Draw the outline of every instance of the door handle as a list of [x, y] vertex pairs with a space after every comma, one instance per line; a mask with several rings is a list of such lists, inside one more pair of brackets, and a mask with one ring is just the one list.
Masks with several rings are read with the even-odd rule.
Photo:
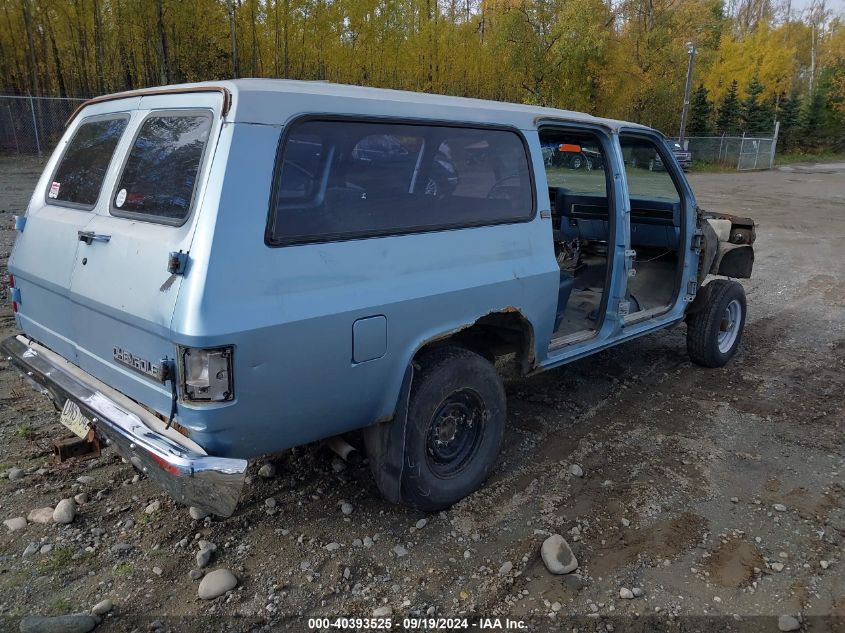
[[102, 242], [108, 242], [112, 236], [101, 234], [96, 234], [90, 231], [83, 231], [79, 230], [78, 233], [78, 240], [90, 245], [95, 241]]

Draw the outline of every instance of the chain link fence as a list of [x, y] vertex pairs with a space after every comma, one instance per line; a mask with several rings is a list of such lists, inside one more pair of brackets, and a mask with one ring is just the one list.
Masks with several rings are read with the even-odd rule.
[[84, 99], [67, 98], [0, 95], [0, 155], [48, 155], [56, 145], [64, 131], [67, 120]]
[[[730, 136], [725, 135], [717, 137], [686, 137], [681, 144], [686, 150], [691, 152], [693, 162], [717, 164], [735, 168], [739, 171], [769, 169], [773, 167], [777, 146], [779, 124], [776, 124], [772, 137]], [[680, 142], [677, 138], [672, 140]]]

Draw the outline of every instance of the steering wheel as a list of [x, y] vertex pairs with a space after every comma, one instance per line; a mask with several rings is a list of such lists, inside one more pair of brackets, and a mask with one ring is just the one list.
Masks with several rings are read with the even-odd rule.
[[[521, 178], [517, 175], [510, 175], [496, 181], [489, 190], [486, 197], [489, 199], [503, 199], [512, 200], [512, 191], [508, 191], [506, 187], [513, 189], [521, 184]], [[506, 184], [510, 181], [516, 181], [511, 184]]]

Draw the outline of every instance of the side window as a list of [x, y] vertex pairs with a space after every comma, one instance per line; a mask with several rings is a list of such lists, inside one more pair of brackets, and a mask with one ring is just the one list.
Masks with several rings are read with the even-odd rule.
[[504, 130], [396, 123], [311, 120], [297, 124], [288, 133], [277, 162], [275, 193], [268, 235], [270, 243], [283, 244], [312, 242], [528, 220], [533, 214], [533, 192], [527, 155], [521, 138], [516, 133]]
[[117, 116], [82, 122], [69, 142], [55, 172], [47, 193], [47, 198], [70, 206], [93, 207], [97, 201], [105, 175], [128, 120], [128, 116]]
[[642, 138], [620, 136], [620, 143], [624, 160], [630, 199], [657, 200], [677, 203], [681, 201], [678, 191], [663, 162], [662, 158], [653, 142]]
[[211, 113], [192, 113], [188, 114], [166, 114], [150, 116], [143, 122], [130, 151], [112, 201], [112, 214], [117, 215], [140, 216], [168, 223], [180, 223], [189, 215], [194, 195], [197, 176], [212, 123]]

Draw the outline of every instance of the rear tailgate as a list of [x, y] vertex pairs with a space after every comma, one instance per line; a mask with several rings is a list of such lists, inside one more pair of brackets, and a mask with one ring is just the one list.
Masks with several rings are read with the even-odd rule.
[[[93, 376], [137, 400], [164, 413], [170, 409], [171, 387], [163, 381], [164, 366], [176, 357], [169, 326], [183, 277], [168, 272], [169, 253], [189, 253], [206, 181], [220, 129], [224, 95], [218, 92], [154, 94], [136, 99], [127, 126], [110, 167], [97, 203], [84, 226], [73, 226], [52, 238], [66, 249], [65, 242], [73, 246], [75, 256], [65, 255], [62, 262], [71, 272], [58, 330], [74, 344], [73, 357], [56, 349]], [[35, 324], [52, 323], [43, 308], [36, 305], [28, 323], [21, 318], [22, 329], [37, 338]], [[24, 275], [34, 270], [17, 257], [15, 263]], [[29, 291], [21, 288], [22, 305], [27, 307]], [[43, 341], [50, 347], [56, 338]]]

